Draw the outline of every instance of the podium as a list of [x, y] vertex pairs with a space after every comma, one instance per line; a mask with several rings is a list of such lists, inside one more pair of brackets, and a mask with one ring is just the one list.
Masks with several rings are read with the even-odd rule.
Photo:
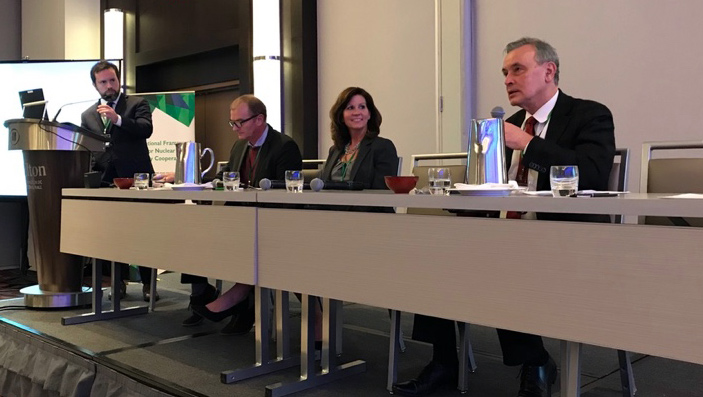
[[84, 186], [84, 174], [90, 170], [91, 153], [104, 151], [109, 138], [72, 124], [65, 124], [36, 119], [11, 119], [4, 122], [9, 131], [9, 150], [23, 150], [31, 235], [39, 285], [23, 288], [20, 292], [24, 294], [26, 306], [34, 308], [52, 308], [82, 306], [90, 303], [91, 289], [82, 286], [83, 270], [82, 257], [59, 252], [61, 220], [61, 189], [66, 188], [79, 188]]

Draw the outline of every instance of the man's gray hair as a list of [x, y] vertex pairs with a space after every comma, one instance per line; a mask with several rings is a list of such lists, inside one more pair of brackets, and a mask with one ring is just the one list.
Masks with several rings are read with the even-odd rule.
[[516, 49], [525, 45], [531, 45], [535, 47], [535, 60], [540, 66], [546, 62], [553, 62], [556, 66], [556, 70], [554, 78], [555, 85], [558, 85], [559, 77], [559, 59], [556, 50], [548, 43], [539, 39], [527, 37], [523, 37], [506, 45], [505, 50], [506, 54]]

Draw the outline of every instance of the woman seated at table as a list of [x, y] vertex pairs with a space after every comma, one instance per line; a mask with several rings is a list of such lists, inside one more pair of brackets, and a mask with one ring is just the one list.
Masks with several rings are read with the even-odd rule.
[[[334, 145], [329, 151], [329, 155], [320, 176], [324, 180], [362, 182], [365, 189], [386, 189], [384, 176], [397, 174], [398, 160], [396, 148], [390, 140], [379, 137], [380, 127], [382, 119], [381, 114], [375, 106], [371, 95], [362, 88], [350, 87], [341, 92], [330, 111], [332, 137]], [[247, 317], [245, 326], [236, 327], [239, 332], [228, 332], [234, 334], [249, 332], [253, 320], [253, 312], [251, 308], [251, 289], [245, 290], [235, 286], [210, 303], [204, 306], [192, 306], [195, 312], [212, 321], [219, 321], [232, 315]], [[321, 340], [321, 312], [318, 304], [316, 311], [316, 341]], [[379, 210], [393, 212], [392, 208]]]
[[321, 172], [320, 178], [324, 180], [360, 182], [364, 184], [364, 189], [387, 189], [384, 177], [397, 175], [398, 158], [395, 146], [390, 140], [379, 136], [382, 117], [375, 105], [372, 96], [362, 88], [356, 87], [349, 87], [341, 92], [330, 111], [331, 127], [331, 134], [334, 145], [330, 149], [326, 162]]

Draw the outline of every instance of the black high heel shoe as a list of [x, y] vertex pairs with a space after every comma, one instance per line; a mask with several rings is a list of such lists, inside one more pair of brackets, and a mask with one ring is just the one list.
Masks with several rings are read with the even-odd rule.
[[204, 305], [192, 305], [192, 310], [197, 314], [211, 321], [215, 322], [219, 322], [226, 318], [231, 316], [237, 313], [241, 309], [236, 305], [222, 311], [218, 312], [214, 312], [210, 310]]

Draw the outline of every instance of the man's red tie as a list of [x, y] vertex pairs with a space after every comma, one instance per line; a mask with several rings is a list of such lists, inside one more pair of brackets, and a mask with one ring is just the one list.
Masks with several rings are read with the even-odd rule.
[[[519, 186], [524, 187], [528, 187], [528, 180], [529, 168], [524, 166], [522, 152], [519, 159], [519, 161], [515, 180]], [[526, 120], [525, 125], [525, 132], [533, 136], [535, 135], [534, 127], [537, 122], [535, 118], [531, 116]], [[520, 219], [522, 214], [521, 212], [511, 211], [507, 211], [506, 217], [510, 219]]]
[[[522, 153], [521, 153], [518, 165], [517, 174], [515, 179], [519, 186], [527, 187], [528, 183], [528, 177], [529, 169], [524, 166]], [[534, 127], [537, 122], [534, 117], [529, 117], [525, 123], [525, 132], [533, 136], [535, 135]]]
[[254, 186], [254, 177], [256, 172], [257, 160], [257, 155], [260, 149], [260, 147], [249, 146], [246, 162], [243, 168], [242, 173], [246, 175], [241, 175], [241, 178], [245, 179], [244, 183], [250, 186]]

